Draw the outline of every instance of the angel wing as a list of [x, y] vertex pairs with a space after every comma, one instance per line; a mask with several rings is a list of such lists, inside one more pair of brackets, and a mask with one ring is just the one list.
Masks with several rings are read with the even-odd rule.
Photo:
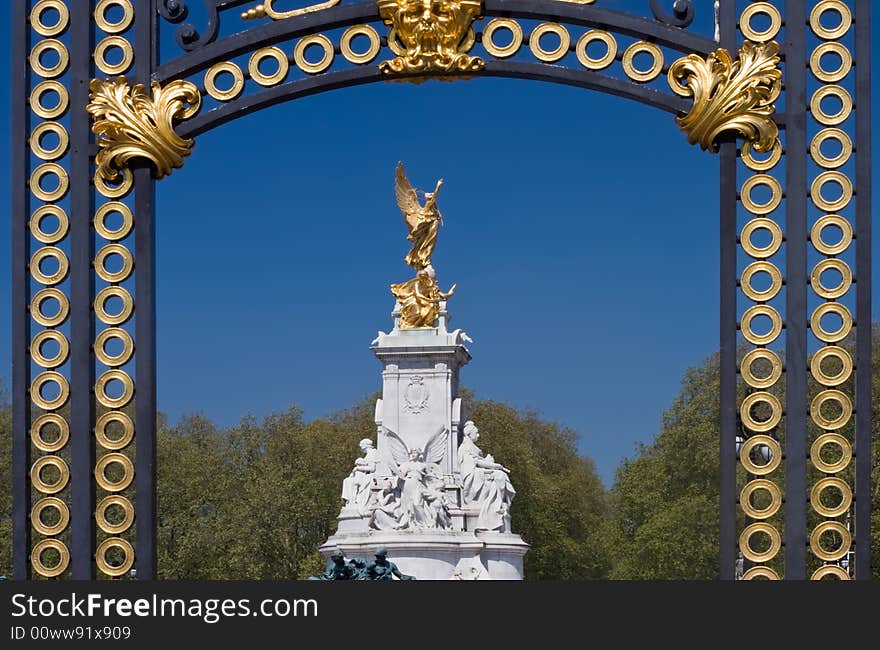
[[443, 425], [427, 442], [424, 449], [424, 462], [430, 464], [435, 463], [439, 464], [443, 459], [446, 452], [447, 430]]
[[384, 429], [387, 445], [395, 471], [402, 464], [409, 460], [409, 450], [406, 443], [395, 433], [386, 427]]
[[396, 176], [395, 189], [397, 202], [410, 232], [417, 226], [419, 221], [418, 216], [421, 208], [416, 191], [411, 184], [406, 176], [403, 164], [399, 162], [396, 169]]

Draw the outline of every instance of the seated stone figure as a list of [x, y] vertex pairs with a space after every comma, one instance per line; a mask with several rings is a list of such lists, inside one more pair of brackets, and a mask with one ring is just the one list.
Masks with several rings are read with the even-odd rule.
[[479, 515], [475, 530], [510, 532], [510, 507], [515, 491], [509, 478], [509, 470], [500, 464], [496, 463], [491, 455], [485, 455], [476, 444], [480, 432], [473, 421], [467, 421], [464, 426], [464, 438], [458, 449], [458, 457], [460, 465], [462, 481], [462, 495], [465, 505], [479, 506]]
[[371, 439], [365, 438], [360, 441], [359, 445], [364, 457], [356, 459], [354, 467], [347, 478], [343, 480], [342, 497], [345, 507], [354, 507], [363, 513], [368, 501], [372, 480], [377, 468], [379, 460], [379, 453], [374, 447]]

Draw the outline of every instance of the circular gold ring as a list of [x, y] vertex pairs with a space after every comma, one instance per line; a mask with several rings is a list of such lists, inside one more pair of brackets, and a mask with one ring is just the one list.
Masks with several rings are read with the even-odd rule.
[[[835, 258], [827, 258], [816, 264], [811, 273], [810, 282], [814, 292], [819, 296], [826, 299], [835, 299], [841, 297], [846, 294], [852, 283], [852, 273], [850, 268], [846, 263], [839, 259]], [[829, 269], [838, 271], [841, 275], [840, 283], [835, 287], [828, 287], [823, 284], [821, 277], [823, 273]]]
[[[834, 40], [843, 36], [850, 28], [852, 21], [852, 15], [847, 5], [839, 0], [821, 0], [813, 9], [810, 14], [810, 25], [813, 31], [819, 38], [827, 40]], [[841, 17], [841, 22], [837, 27], [830, 29], [823, 27], [821, 23], [821, 16], [828, 11], [837, 11]]]
[[[131, 24], [134, 18], [134, 10], [130, 0], [100, 0], [96, 6], [94, 12], [94, 19], [97, 26], [103, 31], [110, 34], [120, 33], [126, 30]], [[117, 6], [123, 9], [123, 16], [118, 22], [110, 22], [106, 17], [107, 9], [113, 6]]]
[[[45, 246], [38, 249], [31, 258], [29, 266], [31, 276], [39, 283], [47, 286], [57, 284], [64, 280], [69, 269], [69, 262], [66, 256], [62, 250], [53, 246]], [[54, 273], [47, 275], [41, 270], [40, 265], [47, 258], [52, 258], [56, 260], [58, 264], [58, 268]]]
[[[102, 499], [98, 504], [96, 508], [96, 522], [101, 530], [109, 534], [115, 535], [123, 532], [131, 526], [134, 520], [135, 514], [133, 506], [128, 499], [120, 495], [111, 495]], [[106, 517], [106, 513], [107, 509], [114, 505], [122, 507], [124, 511], [124, 518], [120, 523], [116, 524], [111, 523]]]
[[[69, 103], [69, 94], [65, 86], [58, 81], [50, 80], [46, 80], [37, 84], [31, 92], [29, 100], [31, 110], [38, 116], [44, 119], [54, 119], [63, 115], [67, 108]], [[45, 94], [53, 91], [57, 94], [58, 100], [55, 106], [48, 108], [43, 105], [41, 100]]]
[[[609, 32], [602, 30], [591, 30], [582, 35], [577, 42], [575, 51], [579, 62], [586, 68], [590, 70], [601, 70], [606, 68], [612, 64], [615, 59], [618, 49], [616, 41], [613, 36]], [[587, 48], [593, 42], [602, 42], [606, 47], [606, 51], [603, 56], [597, 59], [591, 58], [587, 52]]]
[[[65, 335], [57, 330], [43, 330], [35, 335], [30, 346], [30, 354], [33, 361], [42, 367], [50, 369], [62, 365], [67, 358], [69, 351], [69, 343]], [[43, 344], [48, 340], [53, 340], [58, 344], [59, 349], [56, 355], [50, 358], [43, 355], [41, 348]]]
[[[30, 306], [30, 312], [33, 319], [39, 324], [45, 327], [56, 327], [65, 321], [69, 312], [70, 305], [68, 297], [61, 291], [55, 288], [47, 288], [39, 291], [33, 296]], [[49, 316], [43, 313], [41, 309], [44, 302], [50, 299], [55, 299], [59, 305], [59, 311], [53, 316]]]
[[[755, 345], [765, 345], [776, 339], [782, 331], [782, 319], [777, 310], [767, 305], [755, 305], [744, 311], [740, 325], [743, 336], [746, 340]], [[758, 316], [768, 316], [771, 320], [771, 329], [767, 334], [761, 335], [755, 333], [751, 328], [752, 319]]]
[[765, 566], [754, 566], [742, 574], [740, 580], [752, 580], [759, 577], [765, 578], [769, 580], [780, 580], [779, 576], [772, 568]]
[[[810, 410], [813, 421], [824, 430], [835, 430], [839, 429], [848, 423], [852, 415], [852, 403], [849, 397], [841, 391], [834, 389], [827, 389], [818, 393], [812, 401]], [[825, 418], [821, 412], [821, 407], [827, 402], [835, 402], [839, 404], [842, 412], [836, 418], [832, 419]]]
[[[810, 110], [815, 119], [821, 124], [829, 126], [836, 126], [843, 122], [850, 116], [853, 106], [852, 98], [848, 91], [839, 85], [827, 85], [819, 88], [812, 96], [810, 103]], [[841, 103], [841, 109], [835, 114], [831, 114], [825, 113], [821, 106], [821, 101], [829, 96], [833, 96], [838, 98]]]
[[[851, 356], [847, 350], [838, 346], [829, 345], [821, 348], [812, 356], [810, 364], [812, 374], [816, 381], [825, 386], [836, 386], [841, 384], [847, 380], [851, 375], [853, 368], [853, 361]], [[828, 358], [834, 358], [839, 359], [841, 366], [840, 372], [835, 375], [830, 375], [823, 370], [821, 366], [822, 362]]]
[[[780, 205], [782, 198], [782, 189], [779, 181], [770, 175], [762, 174], [758, 174], [748, 178], [744, 183], [741, 189], [741, 201], [744, 207], [750, 212], [757, 215], [765, 215], [773, 211]], [[752, 199], [751, 194], [756, 186], [765, 186], [769, 188], [771, 192], [771, 197], [765, 204], [759, 204]]]
[[775, 142], [768, 158], [760, 161], [754, 158], [751, 142], [747, 141], [744, 142], [741, 149], [741, 158], [744, 164], [750, 169], [756, 171], [767, 171], [775, 167], [781, 159], [783, 153], [783, 149], [780, 141], [778, 138]]
[[[844, 481], [838, 478], [832, 477], [825, 477], [816, 482], [811, 490], [810, 497], [811, 504], [815, 512], [824, 517], [829, 518], [836, 517], [848, 511], [852, 503], [852, 491], [849, 485]], [[822, 493], [829, 488], [836, 488], [840, 491], [842, 496], [841, 503], [834, 507], [828, 507], [823, 504], [821, 500]]]
[[[819, 252], [826, 255], [836, 255], [846, 250], [849, 246], [853, 237], [853, 232], [852, 227], [849, 221], [837, 215], [825, 215], [816, 221], [811, 230], [810, 239], [815, 249]], [[836, 226], [841, 230], [842, 236], [840, 241], [836, 244], [827, 244], [822, 237], [822, 231], [828, 226]]]
[[[104, 330], [97, 336], [94, 345], [94, 349], [95, 355], [99, 362], [111, 367], [124, 365], [131, 357], [134, 351], [134, 344], [131, 336], [126, 330], [119, 328], [113, 327]], [[122, 341], [123, 345], [123, 350], [119, 355], [113, 356], [107, 353], [105, 349], [107, 341], [114, 338]]]
[[[48, 37], [55, 36], [62, 33], [67, 27], [69, 23], [69, 12], [65, 3], [60, 0], [39, 0], [34, 6], [30, 14], [30, 22], [33, 29], [42, 36]], [[55, 9], [58, 13], [58, 19], [56, 23], [52, 25], [48, 25], [42, 22], [42, 13], [48, 9]]]
[[[54, 538], [40, 540], [33, 548], [31, 554], [31, 563], [34, 570], [39, 574], [45, 577], [56, 577], [64, 572], [67, 568], [70, 558], [69, 552], [65, 544], [59, 540]], [[59, 563], [52, 567], [49, 567], [42, 562], [42, 554], [48, 549], [55, 549], [59, 554]]]
[[94, 184], [97, 191], [103, 196], [109, 198], [119, 198], [125, 196], [130, 190], [133, 185], [133, 174], [129, 168], [122, 169], [122, 179], [118, 186], [111, 186], [107, 184], [106, 180], [101, 177], [99, 171], [96, 171], [94, 178]]
[[[529, 38], [529, 47], [533, 55], [539, 60], [545, 62], [554, 62], [563, 58], [568, 52], [570, 45], [570, 36], [566, 28], [558, 23], [550, 22], [544, 22], [535, 27]], [[545, 50], [541, 45], [540, 41], [543, 36], [551, 33], [557, 35], [560, 41], [557, 47], [552, 50]]]
[[[841, 523], [834, 521], [824, 521], [817, 525], [810, 537], [810, 546], [814, 555], [821, 560], [828, 561], [834, 561], [838, 560], [846, 555], [850, 549], [852, 540], [850, 532]], [[841, 545], [836, 549], [832, 551], [827, 551], [821, 547], [820, 542], [821, 537], [826, 533], [832, 531], [838, 533], [842, 539]]]
[[[506, 58], [511, 56], [519, 50], [522, 44], [523, 38], [523, 31], [520, 25], [514, 20], [507, 18], [493, 18], [485, 27], [483, 31], [482, 40], [483, 47], [489, 54], [498, 58]], [[500, 29], [507, 29], [511, 34], [511, 42], [506, 46], [500, 46], [495, 43], [493, 39], [495, 32]]]
[[[251, 79], [260, 85], [265, 87], [276, 85], [285, 79], [289, 69], [289, 63], [287, 57], [282, 50], [273, 46], [262, 48], [254, 52], [250, 58], [248, 68]], [[260, 63], [267, 58], [275, 59], [277, 65], [277, 69], [274, 74], [269, 75], [263, 74], [259, 68]]]
[[[133, 226], [133, 216], [131, 210], [126, 204], [120, 202], [112, 201], [100, 206], [95, 214], [94, 221], [94, 226], [97, 233], [103, 238], [110, 241], [121, 240], [127, 236]], [[107, 227], [105, 223], [107, 217], [112, 211], [122, 215], [123, 221], [122, 225], [117, 229], [113, 230]]]
[[[58, 456], [51, 455], [41, 457], [34, 462], [30, 471], [30, 477], [33, 487], [38, 491], [45, 494], [54, 494], [61, 491], [68, 484], [70, 473], [68, 466], [64, 460]], [[51, 484], [44, 481], [41, 475], [42, 470], [49, 466], [57, 468], [59, 472], [59, 478], [55, 483]]]
[[[95, 468], [95, 481], [101, 488], [109, 492], [118, 492], [127, 488], [131, 483], [134, 477], [134, 467], [131, 461], [126, 455], [115, 452], [103, 455], [97, 462]], [[112, 464], [120, 464], [123, 468], [123, 476], [119, 481], [113, 482], [108, 479], [105, 472], [107, 467]]]
[[[772, 386], [782, 377], [782, 362], [776, 353], [764, 348], [759, 348], [749, 351], [742, 359], [740, 368], [743, 379], [749, 386], [758, 389], [764, 389]], [[771, 365], [771, 370], [769, 375], [763, 378], [757, 377], [752, 371], [752, 366], [758, 359], [766, 359]]]
[[[782, 414], [782, 406], [778, 398], [769, 392], [760, 391], [751, 394], [746, 397], [741, 404], [740, 413], [743, 425], [751, 431], [758, 433], [768, 432], [777, 426], [781, 420]], [[769, 404], [771, 411], [771, 415], [766, 421], [759, 421], [754, 419], [751, 414], [751, 408], [760, 403]]]
[[[745, 558], [753, 562], [765, 562], [771, 559], [777, 554], [781, 547], [781, 537], [776, 528], [764, 522], [755, 522], [746, 527], [742, 532], [739, 541], [740, 550]], [[750, 545], [751, 538], [757, 533], [766, 533], [770, 538], [770, 546], [765, 552], [758, 552], [752, 549]]]
[[[29, 224], [29, 228], [32, 235], [38, 241], [45, 244], [53, 244], [62, 240], [67, 234], [69, 227], [69, 219], [66, 213], [60, 206], [53, 204], [50, 204], [41, 206], [35, 210], [31, 216]], [[55, 216], [58, 222], [56, 229], [51, 232], [46, 232], [41, 229], [43, 219], [48, 216]]]
[[[134, 394], [134, 383], [128, 373], [118, 369], [112, 369], [106, 371], [100, 375], [96, 381], [95, 388], [95, 396], [99, 403], [108, 408], [114, 409], [123, 407], [130, 402]], [[119, 381], [123, 384], [123, 389], [122, 393], [118, 398], [114, 398], [106, 393], [106, 389], [109, 382], [114, 380]]]
[[810, 580], [820, 580], [827, 576], [833, 576], [842, 580], [851, 580], [850, 576], [845, 569], [837, 565], [823, 565], [816, 570], [811, 576]]
[[[207, 93], [213, 98], [219, 101], [228, 101], [234, 99], [240, 94], [244, 87], [244, 77], [242, 71], [239, 66], [232, 62], [228, 61], [215, 64], [206, 72], [204, 82]], [[216, 77], [222, 73], [228, 73], [232, 75], [233, 79], [233, 83], [231, 87], [226, 90], [219, 89], [216, 85]]]
[[[751, 436], [745, 440], [740, 449], [740, 459], [741, 463], [748, 473], [758, 476], [763, 476], [771, 473], [778, 467], [781, 462], [781, 448], [778, 442], [770, 436], [761, 434]], [[768, 461], [765, 465], [758, 465], [751, 459], [751, 451], [758, 445], [769, 447], [770, 457]]]
[[[622, 60], [623, 69], [627, 76], [636, 81], [643, 82], [647, 82], [653, 80], [660, 74], [663, 64], [663, 53], [657, 45], [644, 41], [638, 41], [627, 48], [624, 53]], [[634, 59], [637, 53], [645, 52], [652, 56], [653, 60], [652, 66], [646, 70], [639, 70], [634, 67]]]
[[[54, 160], [62, 156], [67, 150], [69, 143], [69, 136], [67, 131], [60, 123], [53, 121], [46, 121], [39, 124], [35, 127], [31, 135], [29, 142], [32, 151], [38, 158], [48, 161]], [[40, 142], [41, 138], [47, 133], [53, 133], [57, 135], [58, 139], [58, 143], [53, 149], [45, 149]]]
[[[826, 169], [833, 169], [841, 166], [849, 160], [853, 151], [853, 144], [848, 134], [842, 130], [835, 128], [826, 128], [819, 132], [813, 139], [811, 143], [811, 156], [818, 165]], [[824, 155], [821, 150], [821, 146], [827, 139], [832, 139], [840, 143], [841, 151], [837, 156], [830, 158]]]
[[[751, 220], [745, 224], [741, 232], [740, 239], [740, 243], [745, 253], [754, 258], [761, 259], [769, 258], [777, 252], [781, 246], [783, 239], [782, 230], [776, 222], [768, 218], [760, 217]], [[760, 229], [767, 230], [771, 236], [771, 241], [766, 247], [759, 247], [753, 244], [751, 240], [752, 233]]]
[[[30, 435], [32, 442], [36, 448], [44, 452], [53, 453], [58, 451], [64, 447], [68, 441], [69, 437], [69, 426], [66, 420], [60, 415], [56, 413], [44, 413], [35, 419], [31, 424]], [[51, 442], [46, 441], [42, 436], [43, 430], [47, 424], [55, 424], [58, 428], [59, 434], [57, 439]]]
[[[62, 74], [65, 70], [69, 61], [69, 54], [67, 49], [63, 43], [56, 39], [46, 39], [37, 42], [31, 50], [29, 59], [31, 68], [39, 76], [48, 79], [52, 79]], [[41, 63], [40, 58], [44, 52], [50, 50], [56, 52], [58, 56], [58, 60], [54, 66], [46, 67]]]
[[[762, 43], [772, 40], [778, 33], [782, 25], [782, 17], [778, 9], [768, 2], [756, 2], [751, 4], [742, 12], [739, 23], [740, 31], [745, 39], [753, 42]], [[762, 14], [767, 16], [770, 20], [770, 25], [765, 31], [758, 31], [752, 28], [751, 21], [756, 14]]]
[[[297, 43], [294, 49], [294, 60], [297, 66], [305, 72], [309, 74], [314, 74], [322, 72], [330, 66], [334, 57], [334, 50], [333, 45], [329, 38], [322, 34], [313, 34], [302, 38]], [[317, 45], [322, 48], [323, 52], [322, 58], [317, 63], [310, 63], [305, 58], [305, 50], [311, 45]]]
[[[95, 426], [95, 435], [98, 442], [101, 446], [109, 450], [114, 451], [120, 450], [124, 448], [133, 440], [134, 434], [134, 425], [130, 417], [122, 411], [112, 411], [104, 414], [97, 419]], [[112, 439], [107, 436], [107, 427], [112, 422], [118, 422], [122, 424], [123, 428], [123, 435], [117, 439]]]
[[[69, 510], [65, 502], [55, 497], [43, 497], [32, 507], [30, 518], [33, 528], [39, 533], [46, 536], [52, 536], [57, 535], [64, 531], [69, 523], [70, 515]], [[58, 523], [50, 526], [44, 523], [41, 518], [42, 514], [48, 508], [53, 508], [58, 511], [59, 515]]]
[[[112, 537], [106, 539], [97, 546], [95, 558], [97, 567], [108, 576], [115, 577], [121, 576], [127, 573], [133, 565], [134, 561], [134, 551], [129, 542], [119, 537]], [[106, 555], [111, 548], [119, 548], [125, 553], [125, 561], [119, 566], [112, 566], [107, 560]]]
[[[843, 436], [837, 433], [826, 433], [817, 437], [811, 446], [810, 455], [812, 463], [819, 471], [829, 474], [833, 474], [841, 471], [847, 467], [851, 461], [852, 455], [852, 447], [848, 440]], [[834, 444], [838, 446], [841, 451], [841, 458], [831, 464], [822, 459], [821, 454], [822, 449], [828, 444]]]
[[[818, 46], [811, 55], [810, 60], [810, 68], [815, 77], [821, 81], [827, 83], [835, 83], [840, 81], [845, 78], [850, 71], [852, 66], [852, 57], [850, 52], [846, 47], [839, 43], [833, 42], [825, 42]], [[822, 57], [830, 53], [837, 54], [841, 60], [840, 66], [835, 70], [830, 71], [823, 68], [821, 61]]]
[[395, 26], [390, 28], [387, 38], [387, 44], [389, 49], [397, 56], [400, 56], [407, 50], [399, 40]]
[[[94, 309], [97, 317], [104, 323], [108, 325], [120, 325], [126, 322], [130, 317], [134, 309], [134, 302], [129, 292], [124, 288], [117, 286], [111, 286], [103, 289], [98, 293], [94, 301]], [[111, 315], [106, 311], [105, 304], [108, 299], [115, 296], [120, 298], [123, 303], [123, 307], [120, 313], [116, 315]]]
[[[836, 343], [846, 338], [849, 334], [852, 328], [853, 321], [852, 316], [847, 307], [837, 302], [829, 302], [819, 305], [813, 312], [810, 319], [810, 328], [814, 335], [821, 341], [827, 343]], [[830, 313], [837, 314], [841, 319], [841, 325], [839, 329], [833, 332], [824, 329], [821, 323], [821, 318]]]
[[[342, 34], [340, 42], [340, 49], [343, 56], [347, 61], [356, 64], [366, 64], [373, 60], [379, 53], [381, 46], [380, 38], [376, 30], [372, 27], [368, 25], [355, 25], [350, 27]], [[369, 40], [369, 46], [367, 50], [361, 53], [356, 53], [351, 46], [352, 39], [360, 35], [366, 36]]]
[[[757, 261], [750, 264], [743, 270], [740, 282], [743, 293], [751, 300], [758, 302], [765, 302], [770, 300], [777, 295], [782, 286], [782, 277], [781, 273], [777, 267], [771, 263], [766, 261]], [[751, 282], [756, 273], [767, 273], [771, 279], [771, 284], [766, 290], [760, 291], [753, 288]]]
[[[68, 380], [61, 374], [55, 371], [46, 371], [40, 373], [33, 379], [30, 390], [33, 403], [44, 410], [48, 411], [57, 409], [64, 405], [69, 394], [69, 387]], [[59, 393], [54, 399], [48, 400], [41, 395], [41, 390], [44, 385], [51, 382], [59, 385]]]
[[[778, 511], [782, 504], [782, 496], [781, 491], [777, 485], [771, 481], [766, 479], [754, 479], [746, 484], [743, 488], [740, 495], [740, 504], [744, 513], [748, 516], [759, 520], [766, 519], [772, 516]], [[750, 499], [753, 493], [759, 490], [763, 490], [769, 493], [771, 501], [769, 505], [765, 508], [760, 509], [753, 506]]]
[[[811, 186], [810, 194], [814, 204], [821, 210], [828, 212], [836, 212], [848, 205], [852, 198], [853, 194], [853, 188], [852, 183], [846, 175], [838, 171], [825, 171], [818, 175], [814, 180]], [[822, 194], [823, 187], [829, 183], [837, 183], [842, 189], [841, 195], [837, 200], [831, 201], [824, 198]]]
[[[69, 182], [67, 171], [61, 166], [53, 162], [47, 162], [40, 165], [33, 170], [30, 179], [30, 188], [33, 195], [38, 199], [45, 202], [51, 202], [56, 201], [61, 198], [66, 194], [68, 188]], [[49, 174], [55, 175], [58, 180], [58, 186], [53, 190], [44, 190], [41, 185], [42, 179]]]
[[[134, 59], [134, 54], [133, 49], [129, 41], [120, 36], [112, 35], [105, 38], [99, 42], [94, 51], [94, 58], [96, 66], [103, 72], [108, 75], [118, 75], [124, 73], [131, 65]], [[123, 54], [122, 60], [116, 64], [108, 63], [105, 57], [108, 50], [114, 47], [121, 49]]]
[[[111, 283], [116, 283], [124, 281], [130, 274], [134, 267], [134, 262], [133, 257], [129, 249], [117, 243], [112, 243], [104, 246], [96, 253], [94, 264], [96, 274], [102, 279]], [[119, 271], [113, 272], [109, 271], [106, 267], [107, 258], [111, 255], [119, 255], [122, 259], [122, 267]]]

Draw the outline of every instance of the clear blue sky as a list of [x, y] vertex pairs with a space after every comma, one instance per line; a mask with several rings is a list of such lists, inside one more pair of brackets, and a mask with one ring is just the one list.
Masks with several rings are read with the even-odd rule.
[[[393, 195], [393, 166], [402, 159], [414, 184], [428, 190], [439, 176], [446, 180], [440, 203], [445, 218], [434, 260], [441, 285], [459, 284], [449, 306], [455, 321], [473, 337], [473, 362], [462, 371], [462, 382], [480, 396], [534, 409], [580, 432], [580, 451], [594, 458], [607, 484], [620, 460], [657, 433], [662, 412], [678, 393], [681, 374], [718, 349], [718, 159], [689, 145], [669, 114], [604, 94], [532, 81], [478, 79], [453, 83], [385, 83], [326, 93], [259, 112], [200, 136], [186, 166], [158, 184], [158, 406], [174, 420], [186, 412], [200, 411], [226, 426], [248, 412], [259, 416], [297, 404], [312, 418], [343, 408], [380, 388], [380, 366], [368, 348], [377, 331], [391, 329], [389, 284], [408, 279], [406, 232]], [[9, 127], [0, 132], [0, 177], [9, 178]], [[9, 269], [9, 219], [0, 228], [0, 268]], [[11, 349], [0, 345], [0, 377], [10, 377]], [[709, 33], [711, 0], [701, 0], [699, 29]], [[0, 304], [10, 305], [10, 276], [0, 273]], [[648, 0], [613, 2], [647, 16]], [[0, 342], [10, 339], [10, 318], [1, 318]], [[1, 84], [0, 106], [10, 106], [8, 84]], [[9, 70], [8, 47], [0, 51], [0, 69]], [[0, 21], [0, 41], [8, 42], [8, 21]]]

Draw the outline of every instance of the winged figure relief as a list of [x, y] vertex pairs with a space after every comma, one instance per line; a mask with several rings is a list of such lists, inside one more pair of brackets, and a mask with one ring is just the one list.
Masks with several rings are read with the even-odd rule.
[[442, 217], [436, 204], [437, 196], [443, 183], [442, 179], [438, 181], [433, 192], [424, 193], [425, 201], [423, 206], [419, 199], [419, 193], [412, 185], [406, 175], [403, 164], [399, 162], [396, 169], [395, 191], [398, 205], [402, 212], [409, 231], [407, 239], [413, 242], [412, 247], [405, 259], [406, 263], [419, 271], [429, 266], [436, 242], [437, 233], [442, 220]]

